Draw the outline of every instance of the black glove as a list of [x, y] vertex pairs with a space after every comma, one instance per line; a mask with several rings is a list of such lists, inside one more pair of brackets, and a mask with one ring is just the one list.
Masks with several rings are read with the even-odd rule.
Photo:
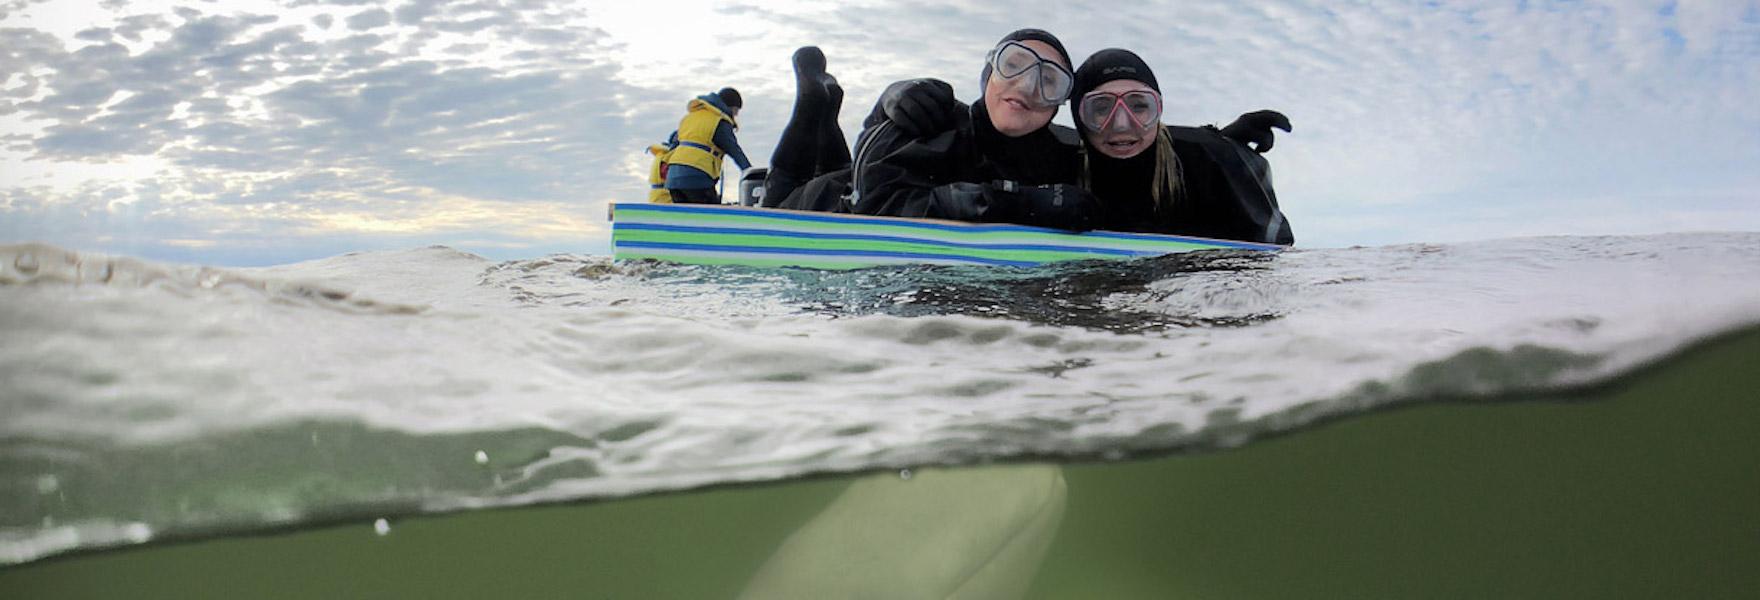
[[1085, 231], [1093, 229], [1098, 218], [1099, 202], [1089, 191], [1079, 186], [1066, 184], [1055, 184], [1035, 186], [1021, 186], [1011, 181], [996, 181], [989, 186], [997, 208], [1001, 208], [1008, 222], [1077, 231]]
[[955, 124], [959, 105], [949, 84], [940, 80], [924, 78], [900, 81], [889, 85], [883, 93], [880, 101], [884, 115], [901, 130], [912, 137], [926, 137], [952, 128]]
[[1271, 129], [1275, 127], [1288, 132], [1292, 131], [1292, 125], [1286, 116], [1274, 110], [1261, 110], [1242, 115], [1233, 122], [1220, 130], [1221, 134], [1253, 149], [1259, 153], [1266, 153], [1274, 146], [1274, 135]]
[[931, 207], [927, 216], [973, 222], [991, 222], [1012, 223], [1080, 231], [1093, 229], [1100, 212], [1098, 200], [1087, 190], [1075, 185], [1059, 184], [1036, 186], [1024, 186], [1012, 181], [1000, 180], [985, 184], [959, 182], [934, 188]]

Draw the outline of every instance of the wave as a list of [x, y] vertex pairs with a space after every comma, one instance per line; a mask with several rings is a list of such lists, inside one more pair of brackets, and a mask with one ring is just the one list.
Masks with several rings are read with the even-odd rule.
[[0, 285], [26, 287], [77, 286], [82, 287], [147, 288], [187, 298], [197, 294], [255, 294], [267, 299], [358, 313], [413, 314], [421, 312], [424, 306], [381, 302], [359, 296], [345, 289], [308, 282], [256, 277], [230, 269], [202, 266], [168, 265], [124, 257], [75, 252], [40, 243], [0, 245]]

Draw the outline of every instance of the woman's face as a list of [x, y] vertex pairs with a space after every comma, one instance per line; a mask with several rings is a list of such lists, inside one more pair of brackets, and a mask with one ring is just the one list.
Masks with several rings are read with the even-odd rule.
[[[1118, 106], [1117, 111], [1101, 128], [1085, 127], [1085, 136], [1089, 144], [1105, 156], [1120, 159], [1133, 157], [1148, 149], [1155, 141], [1159, 126], [1158, 118], [1147, 127], [1139, 127], [1126, 113], [1128, 107]], [[1141, 82], [1121, 79], [1107, 82], [1097, 87], [1092, 92], [1116, 94], [1122, 96], [1131, 92], [1152, 91], [1149, 86]], [[1155, 109], [1158, 117], [1159, 106]]]
[[[984, 93], [984, 101], [993, 127], [1007, 137], [1019, 137], [1046, 126], [1054, 116], [1058, 108], [1056, 105], [1042, 107], [1036, 102], [1029, 101], [1036, 89], [1036, 83], [1029, 75], [1009, 79], [992, 71]], [[1017, 42], [1031, 49], [1045, 59], [1056, 61], [1067, 66], [1067, 59], [1046, 43], [1034, 39]]]

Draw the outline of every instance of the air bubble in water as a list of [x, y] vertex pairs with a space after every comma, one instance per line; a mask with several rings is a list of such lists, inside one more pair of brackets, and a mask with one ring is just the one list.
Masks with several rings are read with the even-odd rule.
[[480, 450], [475, 453], [475, 462], [478, 464], [487, 464], [488, 460], [488, 454], [484, 451]]
[[910, 480], [913, 476], [913, 472], [909, 469], [901, 469], [899, 472], [899, 476], [901, 480]]
[[39, 270], [39, 264], [37, 258], [33, 253], [26, 252], [19, 255], [15, 258], [14, 265], [21, 274], [28, 275], [33, 275]]
[[388, 534], [390, 530], [390, 526], [388, 520], [384, 518], [380, 518], [375, 521], [373, 525], [375, 533], [380, 536], [384, 536]]

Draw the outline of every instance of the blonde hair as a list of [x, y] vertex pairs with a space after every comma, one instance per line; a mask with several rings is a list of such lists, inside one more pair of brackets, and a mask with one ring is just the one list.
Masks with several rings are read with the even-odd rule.
[[[1163, 214], [1170, 213], [1183, 194], [1183, 166], [1173, 148], [1171, 137], [1166, 126], [1158, 124], [1156, 140], [1154, 144], [1155, 160], [1155, 168], [1151, 184], [1151, 195], [1155, 212]], [[1084, 189], [1093, 191], [1088, 145], [1084, 144], [1081, 151], [1082, 165], [1079, 182]]]

